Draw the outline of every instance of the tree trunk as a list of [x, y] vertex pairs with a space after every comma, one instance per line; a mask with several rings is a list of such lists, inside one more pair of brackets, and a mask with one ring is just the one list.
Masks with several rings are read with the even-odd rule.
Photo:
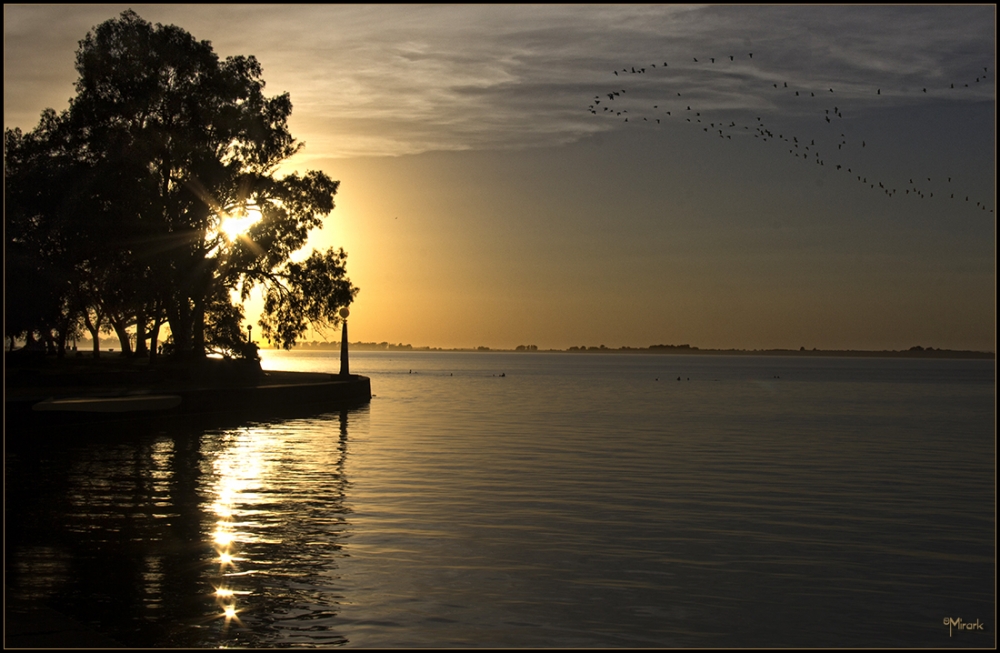
[[119, 340], [123, 356], [130, 357], [132, 352], [132, 349], [129, 336], [124, 321], [119, 317], [113, 315], [110, 319], [111, 324]]
[[52, 334], [51, 328], [46, 328], [42, 333], [42, 337], [45, 347], [46, 354], [52, 354], [56, 352], [55, 340]]
[[193, 358], [192, 343], [192, 313], [187, 297], [182, 297], [180, 301], [173, 304], [168, 312], [168, 321], [174, 341], [174, 357], [185, 360]]
[[195, 305], [192, 312], [192, 351], [193, 357], [200, 359], [206, 357], [205, 340], [205, 303], [203, 298], [195, 301]]
[[163, 310], [160, 302], [158, 300], [154, 305], [154, 320], [152, 328], [149, 334], [150, 343], [149, 348], [149, 357], [151, 362], [155, 360], [158, 355], [157, 351], [159, 330], [162, 323], [162, 318]]
[[67, 336], [69, 329], [69, 318], [65, 318], [61, 320], [57, 329], [56, 340], [56, 354], [59, 359], [65, 358]]
[[99, 329], [101, 321], [101, 317], [99, 313], [96, 316], [96, 324], [91, 322], [89, 311], [85, 310], [84, 313], [84, 319], [85, 325], [91, 335], [93, 342], [93, 356], [95, 359], [100, 357], [100, 344]]
[[[206, 355], [205, 329], [206, 307], [214, 275], [214, 263], [207, 258], [207, 252], [200, 248], [194, 254], [197, 264], [191, 280], [190, 291], [192, 306], [191, 322], [192, 326], [192, 354], [197, 359], [203, 359]], [[204, 240], [204, 231], [199, 235], [199, 242]]]
[[146, 332], [146, 323], [147, 315], [144, 305], [139, 310], [136, 316], [136, 334], [135, 357], [148, 357], [148, 352], [146, 342], [147, 335]]

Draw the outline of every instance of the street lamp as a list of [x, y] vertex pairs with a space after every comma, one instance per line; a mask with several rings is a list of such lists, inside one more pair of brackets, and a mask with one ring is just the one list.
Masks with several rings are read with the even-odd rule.
[[339, 310], [339, 313], [343, 321], [341, 345], [341, 364], [340, 375], [345, 376], [349, 376], [348, 343], [348, 335], [347, 318], [349, 315], [349, 309], [345, 307]]

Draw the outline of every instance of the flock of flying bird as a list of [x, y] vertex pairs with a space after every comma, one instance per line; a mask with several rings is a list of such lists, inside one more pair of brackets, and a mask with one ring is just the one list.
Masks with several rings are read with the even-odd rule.
[[[816, 138], [801, 137], [770, 126], [759, 115], [751, 124], [739, 124], [735, 121], [712, 118], [719, 111], [705, 111], [705, 115], [676, 89], [669, 91], [670, 100], [650, 100], [636, 111], [636, 105], [625, 103], [626, 89], [616, 88], [593, 97], [588, 108], [589, 113], [600, 116], [611, 116], [624, 122], [660, 124], [662, 120], [682, 120], [722, 139], [751, 136], [764, 142], [779, 142], [787, 145], [789, 154], [820, 166], [828, 165], [855, 178], [857, 182], [890, 197], [909, 196], [923, 200], [937, 197], [967, 203], [970, 207], [975, 198], [958, 190], [951, 177], [933, 183], [931, 177], [909, 179], [909, 183], [894, 184], [862, 172], [855, 164], [849, 164], [851, 148], [867, 148], [867, 139], [847, 136], [848, 128], [834, 130], [837, 153], [828, 159], [816, 144]], [[844, 118], [844, 102], [831, 87], [821, 89], [790, 86], [786, 81], [770, 82], [772, 96], [776, 91], [780, 96], [770, 101], [792, 101], [796, 98], [809, 98], [810, 104], [798, 108], [817, 111], [816, 118], [833, 127]], [[963, 89], [991, 83], [993, 77], [988, 77], [988, 66], [973, 79], [951, 82], [941, 88], [933, 88], [931, 92], [962, 92]], [[630, 66], [612, 71], [616, 77], [643, 76], [649, 73], [669, 71], [669, 63], [665, 60], [659, 68], [656, 63], [638, 67]], [[718, 60], [714, 57], [693, 58], [693, 64], [712, 66]], [[993, 213], [984, 201], [975, 202], [976, 209]], [[877, 98], [882, 96], [882, 89], [877, 87], [869, 91]], [[737, 57], [729, 54], [728, 63], [737, 64]], [[926, 94], [929, 87], [920, 87], [919, 93]], [[753, 60], [753, 53], [747, 53], [747, 61]], [[727, 58], [718, 58], [723, 65]], [[812, 98], [819, 98], [819, 102], [813, 102]], [[633, 108], [631, 115], [627, 107]]]

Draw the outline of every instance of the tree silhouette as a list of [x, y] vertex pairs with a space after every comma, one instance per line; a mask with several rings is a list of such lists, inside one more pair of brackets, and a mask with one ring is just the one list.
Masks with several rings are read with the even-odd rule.
[[[313, 279], [288, 262], [332, 208], [339, 183], [318, 170], [276, 178], [275, 169], [303, 147], [290, 134], [287, 122], [293, 106], [287, 93], [266, 98], [260, 63], [250, 55], [218, 59], [208, 41], [198, 41], [178, 26], [152, 25], [130, 10], [94, 28], [81, 42], [76, 56], [77, 94], [63, 114], [46, 111], [38, 128], [28, 135], [8, 131], [6, 140], [18, 159], [31, 160], [5, 175], [6, 186], [23, 185], [19, 214], [23, 229], [16, 229], [7, 243], [23, 241], [39, 223], [55, 234], [42, 247], [44, 261], [33, 263], [44, 268], [66, 241], [72, 255], [63, 258], [72, 286], [87, 282], [99, 290], [87, 300], [97, 303], [127, 348], [127, 328], [136, 328], [137, 351], [146, 351], [147, 329], [155, 333], [164, 316], [170, 328], [174, 350], [180, 357], [203, 357], [208, 349], [239, 355], [244, 351], [239, 323], [243, 310], [229, 298], [238, 291], [244, 302], [254, 286], [262, 284], [270, 302], [260, 325], [276, 344], [290, 347], [303, 332], [302, 319], [338, 324], [338, 310], [351, 302], [358, 291], [347, 278], [343, 253], [314, 254], [306, 268]], [[261, 217], [243, 236], [232, 238], [219, 228], [226, 218], [244, 213], [250, 205], [258, 209]], [[67, 177], [70, 182], [57, 186], [47, 182], [53, 177]], [[55, 196], [42, 199], [42, 186]], [[321, 299], [310, 293], [332, 291]]]
[[51, 109], [43, 113], [38, 127], [27, 135], [17, 130], [5, 130], [5, 337], [13, 338], [23, 336], [31, 343], [36, 333], [45, 341], [64, 343], [80, 313], [80, 296], [70, 281], [75, 275], [76, 262], [82, 257], [83, 241], [75, 237], [72, 222], [58, 219], [73, 210], [77, 177], [80, 171], [62, 154], [59, 117]]

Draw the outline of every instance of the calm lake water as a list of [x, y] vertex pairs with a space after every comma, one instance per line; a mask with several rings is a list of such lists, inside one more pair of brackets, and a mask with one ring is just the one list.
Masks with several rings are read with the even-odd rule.
[[[372, 377], [373, 400], [363, 409], [287, 421], [206, 428], [166, 424], [156, 430], [6, 454], [6, 599], [42, 602], [132, 647], [792, 647], [995, 647], [995, 361], [521, 353], [355, 352], [350, 370]], [[337, 372], [338, 352], [264, 352], [266, 369]], [[983, 624], [983, 632], [948, 628], [946, 619]]]

